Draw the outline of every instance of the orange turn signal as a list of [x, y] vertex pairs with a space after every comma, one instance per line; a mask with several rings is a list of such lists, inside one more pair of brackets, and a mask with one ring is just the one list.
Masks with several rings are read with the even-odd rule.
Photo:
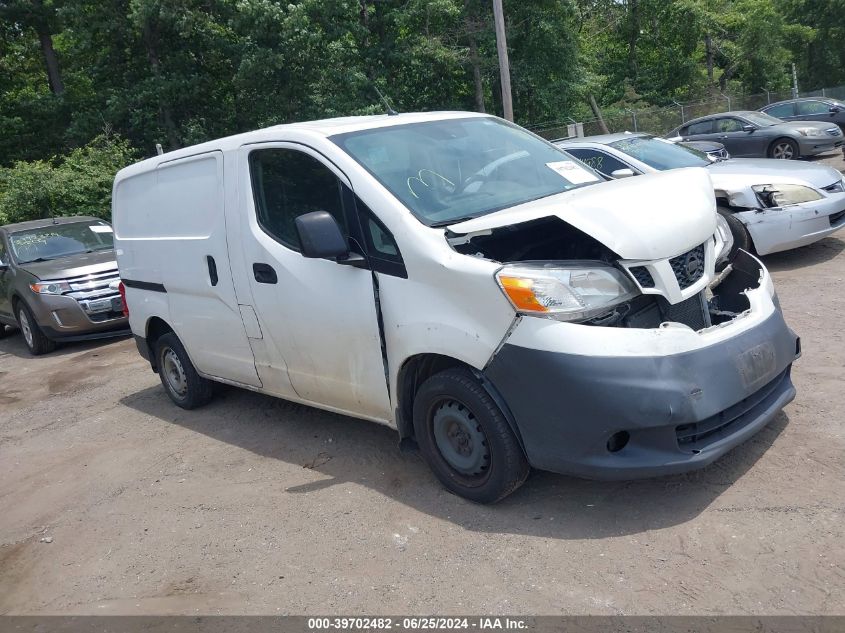
[[517, 310], [522, 310], [534, 312], [548, 312], [548, 308], [539, 303], [534, 293], [533, 288], [534, 282], [530, 279], [517, 277], [499, 276], [499, 281], [506, 294]]

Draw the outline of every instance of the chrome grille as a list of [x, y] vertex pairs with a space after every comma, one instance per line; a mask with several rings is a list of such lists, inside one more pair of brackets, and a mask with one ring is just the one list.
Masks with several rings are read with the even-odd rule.
[[677, 281], [681, 290], [688, 288], [702, 278], [705, 270], [705, 248], [703, 243], [695, 248], [683, 254], [668, 260], [671, 266]]
[[839, 136], [841, 135], [841, 131], [839, 127], [831, 127], [833, 128], [828, 128], [826, 131], [828, 135], [833, 136]]
[[120, 280], [118, 269], [77, 277], [72, 277], [65, 280], [72, 290], [63, 294], [76, 300], [88, 315], [98, 315], [106, 313], [116, 313], [122, 311], [122, 304], [118, 288]]

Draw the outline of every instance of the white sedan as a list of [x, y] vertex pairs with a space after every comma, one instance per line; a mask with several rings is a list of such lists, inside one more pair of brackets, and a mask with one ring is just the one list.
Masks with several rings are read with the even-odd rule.
[[684, 167], [706, 167], [713, 183], [719, 212], [730, 226], [736, 248], [753, 249], [761, 255], [792, 249], [812, 243], [840, 229], [845, 223], [845, 183], [840, 172], [828, 166], [803, 162], [766, 159], [730, 159], [713, 162], [700, 152], [647, 134], [635, 133], [620, 133], [592, 137], [554, 141], [557, 145], [606, 176], [614, 179]]

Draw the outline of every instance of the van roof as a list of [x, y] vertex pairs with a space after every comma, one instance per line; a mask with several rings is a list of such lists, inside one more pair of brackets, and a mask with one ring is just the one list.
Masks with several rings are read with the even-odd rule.
[[226, 137], [164, 153], [138, 162], [119, 171], [115, 180], [154, 168], [159, 164], [209, 151], [234, 149], [245, 144], [287, 140], [279, 135], [287, 131], [304, 132], [309, 135], [324, 137], [355, 131], [430, 121], [472, 117], [490, 117], [490, 115], [473, 112], [451, 111], [403, 113], [396, 115], [378, 115], [343, 117], [278, 125]]

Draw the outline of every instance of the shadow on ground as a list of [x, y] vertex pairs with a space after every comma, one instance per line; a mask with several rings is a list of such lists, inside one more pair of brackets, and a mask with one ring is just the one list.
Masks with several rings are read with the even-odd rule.
[[29, 351], [19, 329], [9, 329], [0, 341], [0, 358], [7, 355], [25, 359], [44, 358], [55, 358], [88, 351], [102, 347], [114, 342], [126, 339], [129, 335], [75, 342], [58, 343], [55, 350], [40, 357], [34, 357]]
[[763, 262], [770, 271], [777, 272], [804, 268], [820, 264], [835, 258], [845, 249], [845, 242], [842, 238], [835, 236], [830, 236], [810, 245], [791, 250], [764, 256], [762, 258]]
[[600, 482], [583, 480], [547, 473], [534, 472], [523, 488], [495, 506], [480, 506], [445, 492], [417, 454], [399, 452], [396, 432], [388, 427], [327, 412], [235, 388], [221, 388], [212, 404], [195, 412], [176, 409], [159, 386], [122, 398], [121, 403], [143, 413], [266, 457], [311, 469], [325, 478], [304, 485], [280, 488], [287, 494], [317, 494], [332, 486], [353, 484], [366, 487], [411, 508], [470, 530], [481, 532], [527, 534], [562, 539], [588, 539], [630, 535], [680, 524], [696, 517], [755, 464], [787, 425], [788, 417], [782, 413], [763, 431], [706, 469], [680, 476], [625, 482]]

